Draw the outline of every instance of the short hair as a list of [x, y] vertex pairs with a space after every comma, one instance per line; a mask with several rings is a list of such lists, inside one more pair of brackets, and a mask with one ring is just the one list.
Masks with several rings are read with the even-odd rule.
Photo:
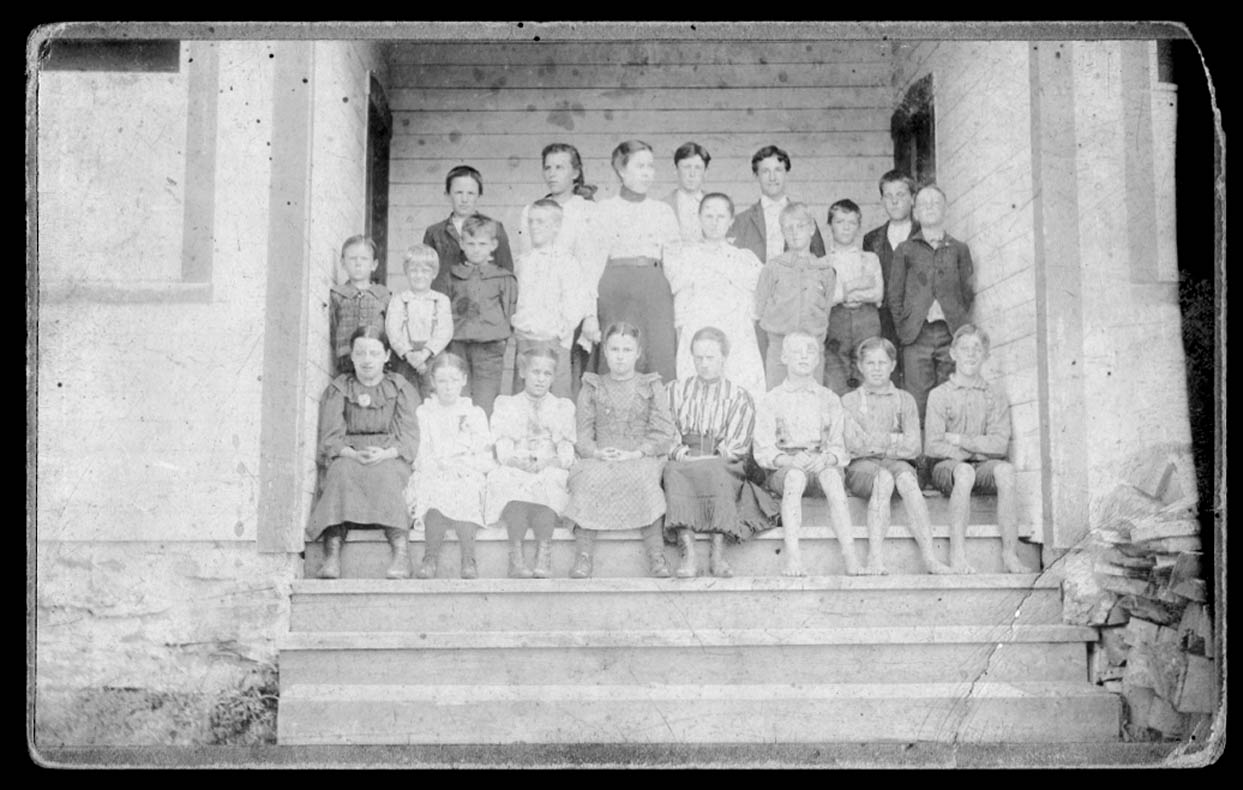
[[485, 236], [492, 238], [497, 238], [499, 225], [496, 220], [482, 214], [477, 213], [463, 220], [461, 231], [462, 237], [470, 236], [474, 237]]
[[691, 340], [691, 349], [697, 343], [704, 340], [715, 341], [718, 345], [723, 356], [728, 356], [730, 351], [730, 346], [728, 338], [723, 331], [713, 326], [705, 326], [696, 331]]
[[881, 194], [883, 195], [886, 184], [898, 182], [904, 183], [907, 187], [908, 191], [913, 199], [917, 188], [915, 180], [905, 172], [900, 170], [895, 169], [887, 172], [880, 177], [878, 186]]
[[713, 192], [705, 195], [700, 202], [699, 211], [702, 212], [703, 207], [710, 199], [715, 200], [723, 200], [728, 206], [731, 217], [735, 215], [735, 207], [733, 201], [727, 194], [720, 192]]
[[524, 350], [519, 356], [521, 369], [525, 370], [527, 365], [532, 361], [540, 358], [552, 360], [555, 369], [560, 361], [560, 356], [557, 349], [552, 343], [544, 342], [539, 342]]
[[951, 348], [958, 346], [960, 339], [972, 336], [977, 337], [984, 348], [985, 352], [989, 351], [991, 342], [988, 333], [980, 326], [972, 324], [964, 324], [956, 330], [953, 336], [951, 344]]
[[425, 244], [415, 244], [406, 250], [403, 260], [403, 270], [408, 272], [419, 266], [432, 270], [434, 278], [440, 271], [440, 260], [439, 255], [434, 248]]
[[948, 198], [945, 192], [935, 183], [931, 182], [919, 188], [917, 192], [912, 195], [916, 197], [923, 192], [929, 190], [934, 191], [940, 195], [944, 203], [948, 203]]
[[697, 156], [701, 158], [706, 170], [711, 160], [711, 156], [705, 148], [696, 142], [687, 142], [677, 148], [674, 153], [673, 157], [675, 166], [682, 160]]
[[618, 321], [608, 326], [602, 337], [601, 346], [607, 343], [610, 338], [616, 335], [634, 338], [638, 347], [639, 356], [642, 357], [643, 353], [643, 338], [641, 330], [636, 326], [630, 323], [622, 321]]
[[620, 170], [627, 165], [631, 157], [641, 151], [653, 151], [651, 146], [645, 142], [635, 139], [622, 142], [612, 151], [611, 162], [614, 171], [620, 174]]
[[368, 236], [363, 234], [357, 234], [346, 239], [341, 248], [341, 257], [344, 258], [348, 249], [356, 245], [363, 244], [367, 245], [371, 250], [373, 257], [378, 258], [378, 249], [375, 241]]
[[771, 157], [775, 157], [783, 163], [787, 172], [791, 171], [791, 161], [787, 152], [782, 149], [772, 145], [768, 145], [758, 150], [753, 156], [751, 162], [753, 173], [758, 175], [758, 169], [759, 163], [763, 160]]
[[553, 210], [557, 212], [558, 216], [562, 215], [564, 211], [563, 207], [556, 200], [549, 198], [541, 198], [532, 202], [528, 211], [538, 208]]
[[371, 324], [364, 324], [356, 329], [350, 336], [349, 347], [352, 353], [356, 340], [364, 338], [377, 340], [381, 342], [386, 351], [390, 350], [390, 346], [385, 331], [384, 327]]
[[470, 177], [476, 182], [480, 196], [482, 196], [484, 191], [481, 173], [476, 168], [466, 165], [459, 165], [451, 169], [445, 179], [445, 191], [447, 195], [450, 191], [452, 182], [457, 178], [462, 177]]
[[809, 341], [816, 349], [818, 354], [822, 353], [821, 344], [820, 340], [809, 333], [801, 331], [796, 331], [786, 334], [782, 341], [781, 349], [783, 353], [792, 348], [792, 340]]
[[452, 352], [447, 351], [443, 351], [431, 360], [428, 370], [428, 378], [434, 380], [435, 373], [442, 368], [447, 367], [451, 367], [459, 371], [465, 378], [469, 379], [469, 367], [462, 357]]
[[829, 207], [827, 221], [831, 224], [833, 219], [836, 214], [850, 213], [856, 215], [862, 222], [862, 213], [860, 207], [853, 201], [849, 199], [843, 199], [835, 202]]
[[801, 202], [791, 201], [786, 206], [781, 212], [779, 218], [779, 223], [784, 221], [788, 218], [796, 218], [814, 225], [814, 219], [809, 208], [806, 204]]
[[897, 350], [893, 343], [889, 340], [881, 336], [872, 336], [863, 340], [857, 345], [854, 356], [856, 363], [861, 363], [868, 352], [878, 349], [883, 349], [891, 361], [897, 362]]

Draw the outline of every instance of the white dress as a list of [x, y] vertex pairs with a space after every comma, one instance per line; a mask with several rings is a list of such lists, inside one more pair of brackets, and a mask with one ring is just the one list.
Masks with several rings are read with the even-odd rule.
[[666, 270], [674, 296], [675, 322], [680, 331], [676, 362], [678, 379], [694, 377], [695, 372], [690, 345], [695, 332], [707, 325], [723, 330], [731, 346], [724, 370], [725, 377], [747, 390], [756, 400], [766, 392], [763, 360], [760, 355], [754, 327], [754, 298], [756, 286], [763, 266], [753, 252], [727, 244], [712, 246], [701, 244], [680, 245], [667, 257]]
[[463, 396], [451, 406], [444, 406], [434, 396], [420, 405], [416, 411], [419, 434], [418, 450], [412, 475], [407, 490], [407, 499], [412, 517], [421, 523], [427, 511], [434, 508], [452, 520], [484, 525], [484, 499], [486, 474], [496, 466], [491, 449], [491, 438], [486, 417], [482, 409]]
[[[485, 516], [489, 525], [498, 522], [505, 505], [512, 501], [545, 505], [560, 515], [569, 501], [568, 474], [575, 459], [574, 444], [576, 440], [575, 407], [569, 399], [557, 397], [550, 393], [537, 400], [521, 392], [511, 396], [500, 396], [496, 400], [492, 417], [492, 435], [501, 465], [489, 472], [487, 479]], [[503, 448], [512, 454], [524, 455], [536, 460], [556, 460], [557, 464], [548, 466], [538, 472], [530, 472], [511, 466], [504, 465]]]

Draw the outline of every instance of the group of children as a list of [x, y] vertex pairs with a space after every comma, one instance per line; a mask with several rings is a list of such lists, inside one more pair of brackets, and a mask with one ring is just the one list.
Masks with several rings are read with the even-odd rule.
[[[726, 243], [735, 207], [721, 192], [700, 196], [698, 239], [657, 249], [657, 269], [645, 272], [647, 256], [612, 252], [605, 267], [593, 258], [593, 235], [604, 235], [574, 147], [556, 143], [542, 152], [549, 195], [525, 207], [516, 267], [501, 223], [475, 212], [483, 177], [471, 167], [454, 167], [445, 182], [453, 211], [404, 256], [409, 289], [393, 296], [371, 280], [378, 253], [366, 237], [351, 237], [341, 248], [347, 283], [332, 288], [331, 333], [338, 374], [321, 402], [320, 463], [326, 472], [307, 536], [325, 540], [324, 578], [339, 577], [342, 544], [349, 526], [383, 527], [394, 550], [389, 578], [409, 577], [408, 532], [412, 521], [425, 529], [426, 543], [418, 578], [435, 577], [444, 536], [453, 528], [461, 548], [461, 577], [475, 578], [474, 533], [484, 525], [502, 523], [510, 537], [510, 576], [550, 576], [552, 531], [562, 518], [574, 524], [577, 549], [572, 578], [591, 576], [594, 534], [600, 530], [640, 528], [652, 576], [670, 576], [662, 542], [675, 535], [683, 551], [677, 576], [694, 576], [693, 532], [712, 534], [711, 573], [730, 575], [721, 547], [779, 523], [784, 527], [784, 574], [803, 575], [798, 543], [803, 497], [818, 490], [827, 500], [847, 573], [884, 573], [883, 542], [894, 488], [906, 501], [911, 530], [930, 573], [970, 573], [964, 535], [972, 489], [996, 492], [1005, 570], [1027, 572], [1018, 557], [1014, 468], [1005, 460], [1010, 431], [1007, 397], [979, 374], [989, 348], [985, 330], [966, 323], [972, 295], [970, 250], [944, 232], [945, 194], [894, 171], [881, 178], [881, 191], [889, 221], [860, 240], [861, 210], [852, 200], [837, 201], [828, 212], [831, 242], [824, 257], [811, 252], [818, 228], [806, 205], [789, 201], [779, 213], [784, 250], [762, 265], [752, 252]], [[676, 322], [677, 374], [642, 370], [648, 331], [618, 315], [603, 321], [608, 276], [629, 284], [637, 274], [658, 274]], [[936, 560], [919, 474], [926, 471], [927, 483], [950, 497], [950, 563]], [[626, 203], [648, 205], [650, 146], [614, 156]], [[855, 556], [846, 491], [868, 500], [868, 556], [864, 564]], [[520, 392], [501, 397], [502, 364], [512, 334], [519, 359]], [[529, 529], [537, 539], [534, 569], [526, 565], [521, 542]], [[751, 321], [768, 337], [762, 359]], [[684, 206], [660, 203], [661, 219]], [[705, 163], [707, 152], [681, 147]], [[584, 359], [594, 346], [597, 366]]]

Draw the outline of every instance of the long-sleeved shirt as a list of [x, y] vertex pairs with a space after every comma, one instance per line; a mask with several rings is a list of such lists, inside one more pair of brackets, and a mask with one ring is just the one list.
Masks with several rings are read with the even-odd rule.
[[[834, 305], [846, 302], [855, 302], [880, 306], [884, 298], [883, 278], [878, 257], [873, 253], [864, 251], [857, 247], [842, 248], [832, 247], [825, 258], [835, 270], [836, 280], [832, 303]], [[868, 287], [847, 292], [847, 284], [861, 278], [868, 278], [872, 281]]]
[[904, 344], [913, 344], [926, 320], [945, 319], [951, 334], [966, 322], [974, 299], [972, 258], [968, 246], [946, 233], [936, 243], [928, 242], [922, 228], [895, 250], [890, 270], [886, 298], [893, 316], [899, 340]]
[[[451, 216], [426, 228], [423, 243], [437, 250], [440, 260], [440, 269], [431, 286], [433, 290], [450, 295], [450, 270], [456, 265], [465, 261], [465, 257], [460, 245], [460, 234]], [[509, 242], [503, 225], [498, 221], [496, 238], [498, 245], [493, 254], [492, 263], [501, 268], [512, 272], [514, 267]]]
[[875, 391], [862, 387], [846, 393], [842, 398], [842, 405], [846, 413], [845, 442], [847, 450], [853, 458], [882, 458], [907, 460], [916, 458], [921, 453], [921, 433], [917, 406], [913, 396], [889, 382], [885, 389]]
[[512, 319], [514, 329], [541, 340], [556, 340], [564, 348], [570, 348], [575, 327], [588, 315], [595, 315], [596, 305], [588, 296], [577, 261], [563, 250], [551, 246], [532, 250], [519, 256], [516, 265], [518, 291], [517, 306]]
[[657, 260], [663, 260], [666, 248], [681, 243], [681, 236], [676, 216], [667, 202], [657, 199], [630, 200], [620, 195], [599, 202], [593, 219], [593, 227], [599, 241], [599, 252], [594, 261], [597, 271], [587, 273], [586, 284], [592, 299], [598, 298], [598, 284], [605, 265], [610, 258], [648, 257]]
[[462, 396], [451, 406], [445, 406], [436, 398], [430, 398], [416, 409], [418, 428], [418, 454], [415, 460], [415, 470], [459, 466], [484, 475], [496, 466], [491, 447], [491, 434], [486, 416], [481, 408], [472, 404], [469, 398]]
[[836, 282], [834, 270], [825, 258], [815, 256], [808, 252], [784, 252], [766, 263], [760, 274], [755, 291], [755, 314], [762, 328], [770, 333], [787, 334], [796, 331], [808, 332], [814, 336], [823, 336], [827, 330], [829, 312]]
[[447, 347], [453, 336], [453, 319], [448, 297], [437, 291], [431, 290], [419, 293], [410, 290], [406, 290], [392, 296], [385, 320], [386, 333], [395, 356], [403, 357], [412, 350], [414, 343], [421, 343], [433, 355], [440, 353]]
[[623, 450], [639, 450], [645, 456], [665, 456], [676, 439], [666, 393], [657, 373], [639, 373], [626, 381], [617, 381], [610, 376], [584, 373], [577, 403], [577, 436], [576, 449], [581, 457], [592, 458], [598, 447], [613, 447]]
[[787, 379], [764, 395], [757, 404], [753, 446], [753, 453], [758, 466], [769, 469], [776, 469], [776, 456], [785, 453], [793, 454], [803, 449], [821, 453], [831, 453], [836, 459], [835, 466], [844, 467], [850, 460], [844, 445], [845, 414], [838, 396], [827, 388], [812, 381], [796, 384]]
[[449, 290], [454, 324], [453, 337], [457, 340], [471, 342], [486, 342], [505, 339], [512, 335], [511, 320], [518, 298], [517, 281], [513, 273], [490, 263], [478, 264], [462, 263], [452, 267]]
[[[692, 455], [716, 454], [728, 462], [741, 460], [750, 450], [755, 423], [755, 408], [750, 395], [746, 390], [724, 378], [706, 381], [697, 375], [676, 381], [669, 386], [670, 409], [679, 440], [670, 452], [670, 457], [676, 458], [685, 447]], [[688, 444], [687, 437], [692, 434], [700, 436], [701, 442]]]
[[508, 396], [499, 396], [494, 405], [491, 427], [497, 460], [502, 466], [514, 455], [527, 455], [541, 460], [555, 458], [562, 469], [570, 469], [575, 459], [574, 445], [576, 438], [575, 406], [569, 399], [556, 397], [550, 393], [536, 399], [523, 392]]
[[385, 286], [372, 282], [368, 288], [362, 290], [350, 282], [331, 286], [330, 292], [330, 336], [332, 340], [334, 359], [351, 354], [350, 337], [361, 326], [374, 326], [381, 329], [385, 328], [385, 314], [391, 297]]
[[[926, 408], [925, 454], [930, 457], [960, 460], [985, 460], [1007, 457], [1011, 432], [1009, 401], [1003, 390], [981, 378], [972, 381], [954, 372], [947, 382], [935, 388], [929, 393]], [[961, 446], [952, 445], [945, 440], [945, 433], [956, 433], [962, 436]]]

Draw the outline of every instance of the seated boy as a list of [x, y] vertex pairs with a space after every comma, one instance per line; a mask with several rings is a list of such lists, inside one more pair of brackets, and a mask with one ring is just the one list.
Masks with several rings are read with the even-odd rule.
[[847, 574], [862, 573], [853, 548], [852, 526], [841, 472], [849, 461], [843, 442], [844, 414], [839, 397], [821, 385], [815, 372], [821, 357], [824, 339], [801, 331], [791, 331], [782, 338], [780, 351], [782, 364], [788, 369], [788, 377], [758, 400], [753, 438], [753, 454], [759, 467], [771, 471], [765, 485], [782, 498], [781, 509], [785, 558], [783, 576], [804, 576], [798, 542], [798, 535], [802, 520], [802, 497], [805, 490], [819, 488], [827, 500], [833, 528], [840, 543]]
[[882, 558], [884, 536], [889, 527], [891, 514], [890, 502], [895, 485], [904, 501], [910, 520], [908, 527], [918, 546], [925, 565], [932, 574], [945, 574], [953, 571], [934, 557], [930, 517], [911, 461], [921, 453], [921, 433], [917, 408], [913, 396], [895, 386], [891, 379], [897, 360], [897, 350], [889, 340], [875, 335], [858, 344], [857, 366], [862, 378], [861, 386], [842, 397], [842, 404], [846, 413], [845, 442], [847, 451], [853, 458], [846, 470], [845, 481], [849, 492], [869, 501], [867, 514], [869, 549], [865, 573], [886, 573]]
[[[759, 276], [755, 296], [755, 312], [760, 328], [767, 333], [768, 343], [765, 355], [766, 386], [771, 389], [785, 378], [785, 369], [781, 361], [783, 354], [782, 340], [785, 335], [797, 331], [809, 334], [823, 345], [827, 331], [829, 310], [836, 282], [834, 271], [825, 258], [816, 256], [811, 250], [815, 223], [808, 207], [802, 203], [790, 203], [780, 213], [780, 224], [788, 249], [766, 263]], [[823, 362], [817, 358], [814, 371], [815, 381], [820, 382], [823, 376]]]
[[1003, 566], [1010, 573], [1033, 573], [1017, 557], [1017, 522], [1014, 466], [1005, 460], [1011, 431], [1008, 399], [1003, 391], [982, 378], [981, 369], [988, 356], [990, 338], [982, 328], [967, 323], [955, 331], [949, 353], [956, 367], [949, 380], [929, 392], [927, 404], [925, 453], [933, 463], [932, 482], [943, 494], [949, 495], [951, 516], [950, 567], [956, 573], [974, 573], [965, 555], [965, 534], [972, 490], [996, 494], [998, 520], [1001, 533]]
[[826, 258], [835, 271], [836, 283], [828, 324], [825, 367], [825, 384], [841, 397], [856, 385], [854, 355], [857, 346], [862, 340], [881, 334], [879, 307], [884, 297], [882, 274], [878, 257], [874, 253], [863, 251], [859, 245], [859, 232], [862, 216], [859, 206], [848, 198], [830, 205], [828, 216], [832, 241]]

